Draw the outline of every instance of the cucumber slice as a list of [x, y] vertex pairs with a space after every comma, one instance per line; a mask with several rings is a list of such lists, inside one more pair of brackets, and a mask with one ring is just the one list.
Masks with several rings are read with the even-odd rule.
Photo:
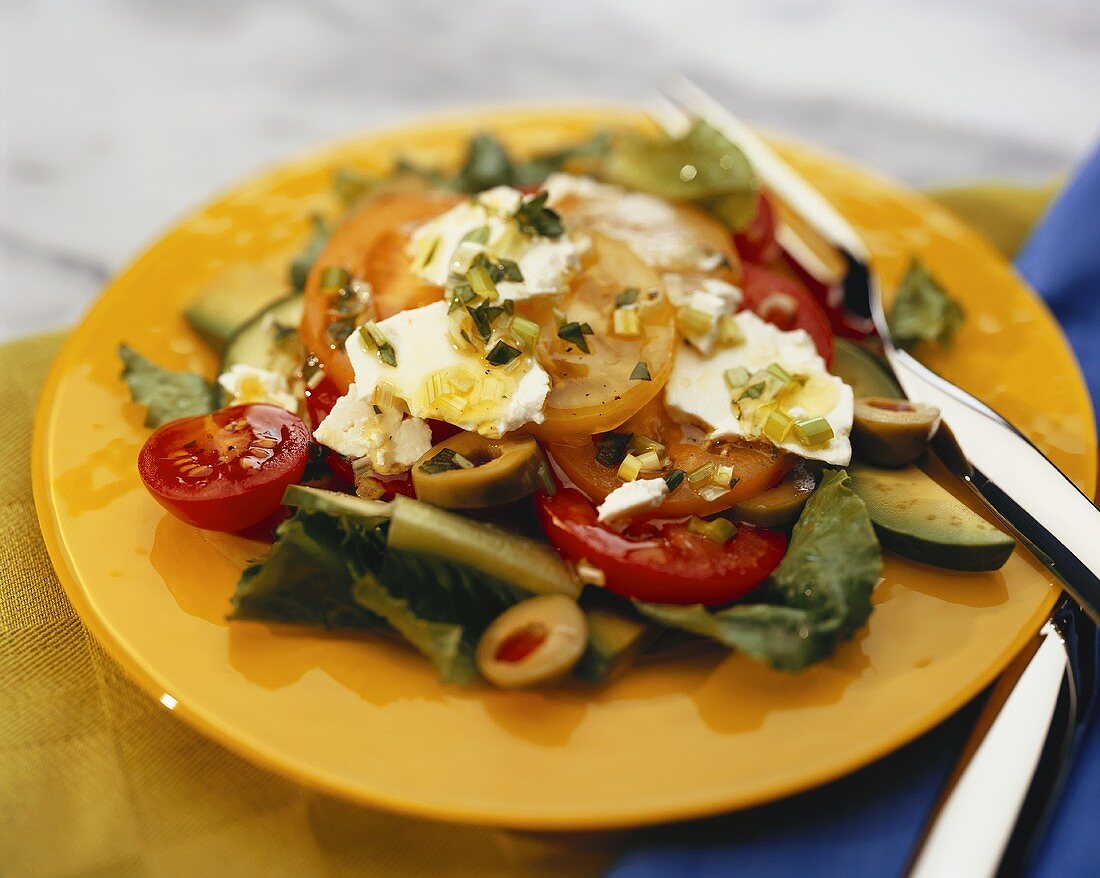
[[834, 354], [830, 371], [852, 387], [856, 397], [876, 397], [894, 399], [903, 399], [904, 395], [885, 365], [874, 355], [852, 342], [838, 338], [834, 340]]
[[285, 295], [285, 285], [282, 280], [255, 265], [243, 263], [230, 266], [216, 276], [184, 312], [184, 317], [195, 331], [215, 350], [222, 351], [230, 337], [244, 324], [276, 300]]
[[406, 497], [398, 496], [389, 504], [393, 509], [388, 535], [388, 545], [397, 549], [438, 557], [464, 565], [532, 593], [560, 593], [576, 597], [582, 587], [566, 565], [550, 546], [519, 535], [506, 532], [486, 523], [472, 520]]
[[221, 366], [221, 373], [227, 372], [234, 365], [243, 364], [283, 374], [289, 375], [300, 366], [304, 358], [304, 348], [297, 332], [304, 308], [304, 294], [295, 293], [278, 300], [262, 310], [237, 330], [227, 341]]

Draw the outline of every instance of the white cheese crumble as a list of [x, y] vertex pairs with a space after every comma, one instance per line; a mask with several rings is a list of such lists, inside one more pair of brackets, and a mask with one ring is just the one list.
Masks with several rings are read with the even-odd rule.
[[616, 520], [659, 507], [669, 492], [667, 484], [662, 477], [652, 479], [641, 479], [625, 483], [611, 491], [597, 509], [597, 521], [602, 522]]
[[405, 472], [432, 447], [431, 429], [425, 421], [419, 418], [405, 418], [398, 408], [390, 408], [376, 413], [372, 401], [359, 397], [356, 385], [351, 384], [348, 394], [338, 399], [327, 417], [314, 430], [314, 440], [349, 458], [358, 459], [366, 458], [372, 471], [382, 474]]
[[835, 436], [821, 447], [807, 448], [790, 438], [778, 446], [803, 458], [820, 460], [833, 465], [847, 465], [851, 458], [850, 435], [854, 413], [853, 390], [839, 378], [829, 374], [810, 337], [804, 330], [783, 331], [747, 310], [734, 315], [745, 340], [741, 345], [719, 348], [708, 358], [685, 346], [678, 350], [665, 393], [666, 406], [677, 420], [700, 423], [707, 428], [711, 439], [746, 437], [745, 429], [731, 403], [731, 396], [723, 377], [726, 370], [744, 367], [752, 373], [776, 363], [790, 373], [805, 376], [806, 383], [788, 405], [788, 411], [797, 418], [823, 416], [829, 423]]
[[720, 318], [735, 313], [741, 302], [743, 295], [740, 289], [721, 280], [710, 278], [702, 278], [692, 285], [693, 290], [689, 293], [680, 288], [680, 304], [686, 305], [710, 315], [712, 319], [708, 331], [698, 335], [685, 335], [686, 340], [702, 354], [709, 355], [713, 350], [717, 340]]
[[[580, 268], [581, 243], [564, 234], [555, 239], [531, 235], [514, 236], [509, 230], [517, 229], [512, 218], [523, 197], [517, 190], [502, 186], [485, 191], [418, 227], [409, 240], [408, 253], [413, 260], [414, 273], [429, 283], [443, 287], [451, 273], [453, 256], [463, 238], [469, 233], [482, 227], [488, 227], [488, 240], [482, 249], [488, 254], [513, 259], [519, 268], [524, 280], [518, 282], [502, 281], [496, 284], [497, 291], [504, 299], [522, 299], [540, 295], [557, 294], [563, 290], [568, 277]], [[514, 239], [514, 250], [503, 254], [495, 249], [505, 235]]]
[[545, 187], [549, 194], [548, 204], [553, 207], [560, 207], [564, 216], [589, 231], [601, 233], [626, 243], [647, 264], [658, 269], [711, 271], [721, 264], [726, 255], [701, 244], [695, 230], [686, 224], [674, 206], [661, 198], [598, 182], [590, 178], [564, 174], [553, 174], [546, 180]]
[[278, 406], [295, 413], [298, 408], [298, 400], [290, 390], [287, 377], [278, 373], [249, 365], [239, 363], [232, 366], [228, 372], [221, 374], [218, 378], [218, 383], [232, 399], [233, 404], [264, 403]]
[[[477, 355], [456, 350], [448, 335], [447, 303], [440, 301], [418, 308], [400, 312], [380, 322], [378, 327], [393, 347], [397, 366], [385, 365], [358, 331], [348, 338], [345, 348], [353, 367], [359, 392], [365, 399], [371, 399], [379, 380], [393, 384], [395, 396], [403, 401], [414, 416], [439, 418], [466, 430], [476, 430], [484, 435], [498, 437], [528, 423], [542, 423], [544, 403], [550, 389], [549, 375], [533, 358], [527, 357], [506, 369], [498, 369], [487, 364]], [[478, 384], [490, 377], [500, 388], [496, 398], [480, 401], [464, 416], [447, 416], [433, 408], [426, 392], [429, 379], [434, 373], [458, 368]], [[478, 387], [460, 393], [464, 400], [472, 401], [477, 392]]]

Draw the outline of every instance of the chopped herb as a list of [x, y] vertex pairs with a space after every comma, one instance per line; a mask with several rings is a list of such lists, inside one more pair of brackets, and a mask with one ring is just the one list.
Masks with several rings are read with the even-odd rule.
[[633, 435], [629, 433], [607, 432], [600, 441], [595, 458], [597, 463], [610, 468], [616, 468], [622, 463]]
[[673, 469], [663, 477], [670, 493], [676, 490], [686, 477], [685, 471], [681, 469]]
[[187, 372], [166, 371], [124, 344], [119, 347], [119, 354], [124, 366], [122, 377], [128, 384], [133, 401], [147, 407], [145, 426], [156, 427], [175, 419], [193, 415], [208, 413], [216, 408], [218, 395], [217, 388], [207, 383], [201, 376]]
[[924, 265], [914, 258], [901, 282], [887, 320], [893, 338], [898, 347], [909, 348], [921, 341], [935, 342], [941, 345], [948, 345], [965, 316], [959, 303], [949, 295]]
[[369, 320], [360, 329], [360, 335], [364, 343], [375, 348], [381, 361], [392, 367], [396, 367], [397, 363], [395, 350], [375, 321]]
[[536, 235], [549, 238], [559, 238], [565, 231], [558, 213], [545, 205], [549, 193], [544, 191], [523, 202], [514, 214], [520, 231], [526, 234]]
[[345, 268], [338, 266], [329, 266], [322, 271], [320, 275], [320, 290], [341, 289], [350, 281], [350, 274]]
[[[459, 243], [470, 243], [482, 245], [487, 244], [490, 232], [489, 225], [482, 225], [466, 233]], [[427, 261], [431, 262], [429, 257]]]
[[489, 351], [485, 358], [488, 363], [495, 366], [502, 366], [511, 362], [521, 355], [521, 351], [500, 339], [495, 346]]
[[629, 377], [632, 380], [638, 380], [651, 381], [652, 379], [648, 365], [645, 361], [638, 361], [634, 367]]
[[504, 281], [518, 283], [524, 280], [523, 275], [518, 265], [515, 261], [508, 259], [492, 259], [488, 261], [488, 268], [489, 274], [494, 283], [498, 283]]
[[506, 314], [510, 316], [514, 315], [515, 311], [515, 305], [514, 300], [508, 299], [503, 301], [501, 306]]
[[619, 308], [635, 304], [640, 291], [636, 288], [628, 288], [619, 293], [616, 298], [616, 307]]
[[587, 323], [583, 324], [574, 321], [562, 324], [558, 331], [558, 337], [577, 346], [583, 353], [590, 354], [590, 349], [584, 336], [588, 334], [592, 334], [592, 329]]
[[375, 404], [373, 406], [374, 414], [378, 415], [382, 413], [382, 409], [379, 405]]
[[499, 306], [493, 306], [484, 301], [474, 309], [467, 306], [467, 311], [473, 320], [478, 334], [484, 341], [488, 341], [492, 334], [492, 324], [505, 310]]
[[473, 468], [474, 464], [466, 458], [451, 448], [445, 447], [431, 458], [420, 465], [418, 469], [428, 474], [433, 474], [461, 469]]

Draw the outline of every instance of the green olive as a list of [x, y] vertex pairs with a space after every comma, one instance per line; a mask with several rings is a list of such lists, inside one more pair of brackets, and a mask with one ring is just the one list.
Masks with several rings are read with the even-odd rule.
[[561, 594], [545, 594], [528, 599], [511, 607], [494, 620], [484, 632], [478, 644], [476, 658], [479, 670], [488, 681], [501, 688], [517, 688], [542, 684], [558, 679], [569, 673], [585, 651], [588, 639], [586, 618], [574, 599]]
[[853, 446], [857, 455], [867, 462], [886, 467], [902, 467], [912, 462], [924, 452], [939, 423], [940, 413], [936, 407], [910, 401], [877, 397], [868, 397], [856, 399], [852, 438]]
[[763, 527], [784, 527], [796, 521], [803, 507], [816, 488], [816, 476], [806, 464], [799, 464], [771, 489], [730, 507], [724, 514], [727, 518]]
[[[515, 501], [532, 493], [544, 484], [547, 476], [545, 460], [535, 438], [528, 436], [519, 436], [491, 439], [472, 432], [463, 432], [435, 445], [412, 467], [412, 480], [418, 499], [443, 508], [468, 509], [496, 506]], [[443, 453], [454, 453], [454, 460], [462, 462], [443, 470], [429, 463]]]

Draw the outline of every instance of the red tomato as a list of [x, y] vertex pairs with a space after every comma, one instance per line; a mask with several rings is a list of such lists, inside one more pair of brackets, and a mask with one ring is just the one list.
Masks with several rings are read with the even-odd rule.
[[844, 304], [844, 295], [842, 287], [828, 287], [808, 273], [799, 263], [788, 254], [784, 253], [783, 262], [806, 286], [822, 306], [829, 319], [833, 333], [840, 337], [860, 340], [865, 338], [875, 330], [872, 321], [849, 310]]
[[578, 491], [563, 487], [552, 497], [541, 492], [536, 498], [536, 508], [541, 527], [560, 555], [573, 562], [585, 559], [605, 573], [607, 589], [621, 596], [659, 603], [719, 605], [737, 600], [759, 585], [780, 562], [787, 548], [784, 533], [739, 524], [737, 535], [724, 546], [690, 531], [685, 523], [637, 524], [620, 533], [597, 522], [595, 506]]
[[762, 191], [758, 196], [756, 213], [744, 231], [734, 236], [735, 246], [743, 261], [765, 264], [771, 264], [780, 257], [782, 251], [776, 239], [776, 222], [775, 209]]
[[300, 419], [280, 407], [262, 404], [227, 407], [211, 414], [180, 419], [161, 426], [147, 440], [138, 457], [138, 471], [146, 488], [161, 505], [178, 518], [195, 527], [221, 531], [237, 531], [261, 521], [278, 510], [285, 487], [301, 479], [309, 455], [309, 431]]
[[744, 297], [744, 307], [753, 311], [764, 319], [785, 330], [803, 329], [808, 332], [827, 365], [831, 363], [833, 349], [832, 334], [829, 319], [813, 294], [799, 281], [766, 267], [745, 262], [743, 287]]

